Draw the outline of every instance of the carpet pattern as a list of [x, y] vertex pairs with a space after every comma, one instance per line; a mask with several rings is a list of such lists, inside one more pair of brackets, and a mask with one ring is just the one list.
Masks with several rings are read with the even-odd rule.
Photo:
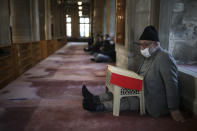
[[95, 94], [99, 94], [104, 92], [105, 84], [105, 71], [107, 63], [95, 63], [90, 60], [91, 56], [83, 51], [85, 44], [77, 43], [68, 43], [68, 44], [26, 72], [14, 81], [1, 90], [0, 91], [0, 131], [83, 131], [109, 131], [133, 131], [145, 131], [149, 130], [162, 131], [197, 131], [197, 118], [187, 113], [183, 113], [187, 120], [184, 124], [175, 122], [168, 116], [157, 118], [153, 118], [147, 115], [142, 116], [137, 112], [131, 112], [129, 111], [121, 112], [119, 117], [114, 117], [111, 112], [101, 112], [93, 113], [87, 111], [82, 108], [82, 99], [81, 90], [82, 84], [86, 84], [88, 89]]

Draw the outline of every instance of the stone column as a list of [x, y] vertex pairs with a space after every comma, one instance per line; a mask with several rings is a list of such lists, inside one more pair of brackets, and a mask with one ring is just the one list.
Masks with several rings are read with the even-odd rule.
[[136, 71], [139, 65], [140, 61], [139, 47], [133, 44], [135, 42], [137, 42], [141, 34], [145, 27], [151, 24], [155, 25], [157, 23], [158, 25], [158, 20], [159, 20], [158, 16], [154, 13], [153, 12], [158, 5], [154, 3], [157, 1], [153, 0], [126, 0], [126, 14], [125, 33], [125, 45], [120, 45], [116, 44], [117, 60], [117, 66], [123, 67], [124, 68], [128, 68], [132, 70]]
[[73, 9], [71, 13], [71, 17], [72, 21], [71, 20], [72, 24], [72, 37], [76, 39], [80, 37], [79, 28], [79, 19], [78, 10], [77, 6], [73, 8], [76, 8], [74, 9]]
[[128, 35], [130, 34], [130, 27], [131, 27], [130, 25], [131, 15], [129, 15], [131, 11], [132, 8], [129, 7], [132, 7], [131, 2], [131, 0], [126, 0], [125, 19], [125, 41], [124, 45], [116, 44], [115, 48], [116, 50], [116, 65], [122, 68], [123, 68], [127, 69], [128, 67], [128, 58], [129, 48], [129, 44], [130, 40]]
[[93, 32], [95, 37], [96, 35], [97, 34], [103, 34], [104, 30], [103, 32], [104, 26], [104, 6], [105, 0], [94, 0], [94, 6], [93, 21]]
[[49, 0], [45, 0], [45, 36], [46, 40], [51, 40], [52, 39], [51, 30], [51, 1]]
[[115, 0], [107, 0], [105, 1], [104, 14], [104, 34], [108, 34], [112, 37], [116, 36], [115, 35]]

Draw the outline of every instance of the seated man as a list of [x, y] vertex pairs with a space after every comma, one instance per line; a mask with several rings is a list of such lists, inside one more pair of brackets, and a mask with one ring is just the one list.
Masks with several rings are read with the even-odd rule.
[[109, 34], [105, 34], [104, 38], [105, 36], [104, 40], [105, 38], [105, 41], [110, 41], [110, 37]]
[[100, 35], [98, 38], [98, 39], [94, 45], [92, 46], [91, 50], [91, 54], [98, 53], [101, 51], [101, 47], [103, 47], [103, 35]]
[[99, 52], [100, 49], [103, 45], [103, 36], [98, 34], [97, 33], [96, 39], [96, 43], [92, 45], [89, 45], [89, 43], [87, 48], [84, 48], [84, 51], [89, 52]]
[[[152, 26], [147, 26], [143, 32], [139, 40], [141, 50], [140, 51], [143, 56], [144, 56], [144, 60], [138, 71], [139, 74], [144, 77], [143, 83], [144, 87], [145, 105], [146, 112], [153, 117], [157, 117], [165, 115], [170, 113], [171, 117], [176, 121], [184, 122], [184, 119], [179, 110], [179, 97], [178, 86], [177, 73], [178, 73], [174, 58], [165, 50], [160, 47], [160, 45], [157, 30]], [[85, 86], [82, 87], [82, 93], [84, 97], [83, 102], [83, 108], [90, 111], [112, 111], [113, 107], [113, 103], [112, 101], [113, 97], [112, 93], [106, 91], [104, 94], [96, 96], [89, 92]], [[126, 97], [121, 99], [120, 106], [120, 111], [127, 110], [139, 110], [139, 99], [136, 97]]]
[[103, 48], [99, 53], [95, 53], [94, 56], [94, 58], [90, 60], [94, 60], [96, 62], [115, 62], [116, 57], [115, 59], [116, 52], [115, 51], [115, 46], [114, 41], [108, 39], [110, 38], [108, 37], [107, 36], [104, 42]]

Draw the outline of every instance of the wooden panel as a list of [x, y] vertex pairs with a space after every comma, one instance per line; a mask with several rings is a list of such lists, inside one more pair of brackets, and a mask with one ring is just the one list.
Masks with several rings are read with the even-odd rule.
[[59, 49], [58, 43], [57, 40], [54, 40], [54, 49], [55, 51]]
[[54, 41], [52, 40], [48, 40], [47, 43], [47, 54], [48, 56], [52, 54], [55, 50], [54, 49]]
[[12, 49], [10, 45], [9, 47], [5, 47], [0, 49], [3, 50], [7, 52], [6, 55], [1, 55], [0, 58], [0, 88], [1, 88], [7, 84], [14, 79], [15, 75], [14, 76], [13, 64]]
[[11, 41], [10, 34], [10, 25], [9, 27], [10, 22], [9, 5], [9, 1], [7, 0], [1, 0], [0, 9], [0, 18], [1, 16], [0, 25], [0, 46], [6, 45], [10, 45]]
[[58, 49], [59, 45], [56, 41], [57, 40], [48, 40], [46, 41], [40, 41], [41, 49], [42, 59], [44, 59], [50, 55], [52, 54]]
[[48, 56], [47, 53], [47, 41], [43, 40], [44, 41], [40, 41], [41, 49], [41, 53], [42, 59], [44, 59]]
[[57, 39], [57, 41], [59, 45], [58, 44], [59, 48], [63, 47], [66, 43], [66, 38], [64, 37], [60, 38], [62, 39]]
[[3, 49], [6, 53], [7, 51], [6, 55], [1, 55], [0, 58], [0, 88], [4, 86], [10, 82], [15, 78], [19, 76], [26, 71], [39, 62], [43, 59], [55, 52], [58, 49], [62, 47], [66, 43], [66, 39], [65, 38], [61, 38], [63, 39], [53, 40], [43, 41], [31, 43], [16, 43], [11, 46], [7, 47], [1, 48], [0, 49]]
[[31, 34], [30, 13], [30, 1], [28, 0], [11, 0], [11, 12], [12, 34], [13, 43], [20, 43], [31, 42]]
[[15, 63], [15, 68], [16, 74], [19, 76], [20, 75], [32, 67], [33, 64], [32, 59], [32, 44], [30, 43], [25, 43], [21, 44], [15, 44], [13, 45], [14, 49]]
[[51, 46], [53, 46], [51, 41], [49, 39], [47, 42], [47, 51], [48, 55], [50, 55], [53, 49], [53, 47]]
[[55, 51], [62, 47], [66, 44], [66, 38], [64, 37], [59, 39], [58, 39], [53, 42], [55, 42], [54, 47]]
[[39, 42], [35, 42], [33, 43], [32, 44], [32, 64], [34, 65], [41, 61], [42, 57], [41, 52], [41, 47]]
[[120, 44], [124, 44], [125, 34], [125, 10], [126, 0], [116, 0], [116, 43]]

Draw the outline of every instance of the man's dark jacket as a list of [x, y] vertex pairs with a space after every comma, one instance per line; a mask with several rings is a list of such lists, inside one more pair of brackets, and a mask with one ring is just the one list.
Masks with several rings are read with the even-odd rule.
[[[144, 61], [144, 65], [142, 64], [140, 71], [143, 67], [147, 71], [144, 73], [144, 77], [143, 84], [144, 88], [145, 102], [146, 110], [151, 116], [156, 117], [169, 113], [169, 110], [177, 110], [179, 107], [178, 81], [177, 76], [178, 73], [176, 64], [174, 58], [165, 50], [161, 48], [160, 48], [155, 52], [153, 53], [151, 57], [145, 59]], [[149, 63], [148, 66], [144, 66], [147, 63]]]

